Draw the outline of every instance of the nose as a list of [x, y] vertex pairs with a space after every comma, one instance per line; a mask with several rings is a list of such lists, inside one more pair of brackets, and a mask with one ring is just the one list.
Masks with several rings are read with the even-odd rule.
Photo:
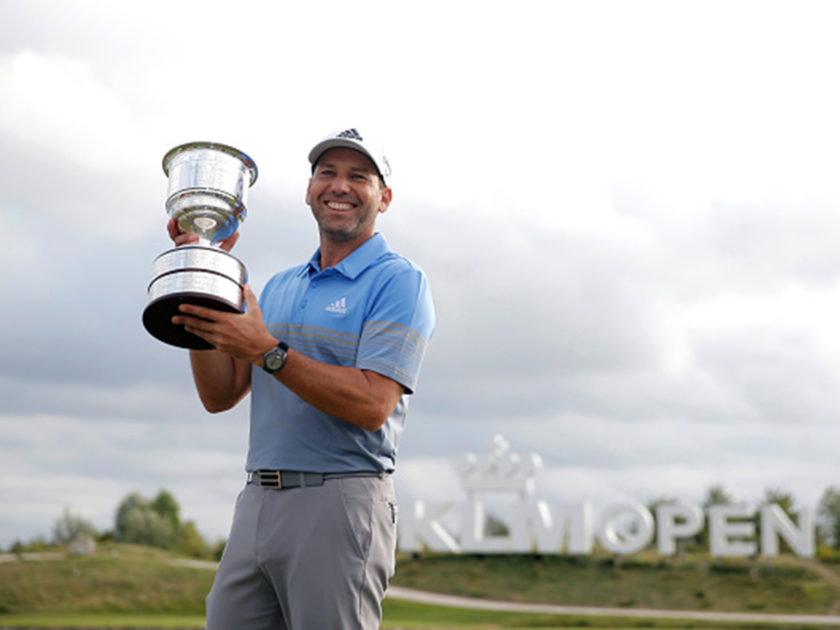
[[331, 185], [331, 190], [337, 193], [342, 194], [346, 193], [350, 190], [349, 183], [347, 178], [341, 176], [337, 176], [332, 180]]

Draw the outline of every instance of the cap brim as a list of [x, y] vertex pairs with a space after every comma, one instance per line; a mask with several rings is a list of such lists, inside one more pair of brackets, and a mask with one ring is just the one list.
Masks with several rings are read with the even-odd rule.
[[318, 143], [310, 152], [308, 158], [313, 167], [324, 153], [329, 150], [335, 148], [345, 148], [354, 150], [366, 156], [374, 166], [380, 178], [384, 180], [384, 176], [376, 160], [367, 149], [358, 143], [349, 139], [339, 138], [331, 138]]

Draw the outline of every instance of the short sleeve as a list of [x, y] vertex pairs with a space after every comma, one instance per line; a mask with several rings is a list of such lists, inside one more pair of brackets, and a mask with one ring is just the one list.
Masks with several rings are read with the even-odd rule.
[[397, 271], [389, 275], [374, 294], [362, 328], [356, 364], [358, 368], [377, 372], [400, 383], [409, 394], [414, 392], [425, 352], [435, 328], [435, 313], [429, 284], [425, 275], [420, 269], [412, 265], [401, 265]]

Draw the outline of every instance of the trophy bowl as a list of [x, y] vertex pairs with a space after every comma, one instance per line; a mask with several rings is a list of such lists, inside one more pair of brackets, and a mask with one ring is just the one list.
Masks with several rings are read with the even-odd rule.
[[228, 312], [242, 312], [242, 285], [247, 282], [247, 271], [242, 262], [216, 244], [235, 233], [247, 214], [245, 203], [247, 191], [257, 179], [257, 167], [252, 159], [237, 149], [217, 143], [193, 142], [176, 147], [168, 152], [163, 159], [163, 168], [169, 179], [166, 209], [169, 216], [175, 218], [181, 231], [198, 234], [198, 244], [183, 245], [162, 253], [153, 263], [152, 280], [148, 287], [148, 301], [142, 317], [144, 326], [153, 336], [170, 345], [199, 350], [214, 347], [171, 321], [181, 304], [188, 303]]

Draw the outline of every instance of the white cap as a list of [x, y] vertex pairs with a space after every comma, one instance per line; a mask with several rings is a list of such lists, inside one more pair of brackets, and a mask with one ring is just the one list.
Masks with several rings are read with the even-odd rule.
[[389, 162], [381, 150], [371, 145], [370, 141], [366, 142], [360, 133], [354, 128], [333, 132], [316, 144], [310, 152], [308, 158], [313, 168], [323, 153], [332, 148], [347, 148], [361, 152], [369, 158], [374, 163], [379, 175], [384, 181], [392, 174]]

